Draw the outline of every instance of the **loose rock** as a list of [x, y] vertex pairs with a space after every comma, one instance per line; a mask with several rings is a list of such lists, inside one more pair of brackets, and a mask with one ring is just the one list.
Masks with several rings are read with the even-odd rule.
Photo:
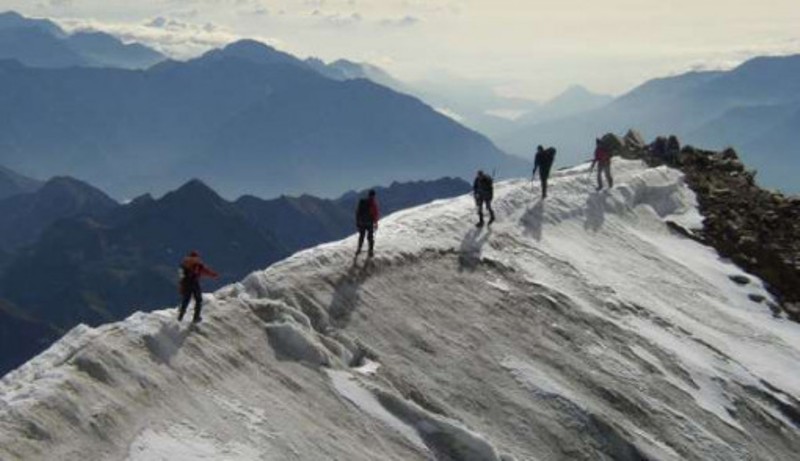
[[738, 275], [730, 275], [729, 278], [734, 282], [740, 285], [746, 285], [750, 283], [750, 279], [746, 276], [737, 274]]
[[[699, 210], [704, 217], [703, 229], [693, 232], [694, 237], [715, 248], [722, 257], [728, 258], [740, 267], [763, 280], [782, 308], [793, 320], [800, 321], [800, 197], [787, 197], [782, 194], [760, 188], [755, 181], [756, 173], [747, 169], [734, 149], [728, 148], [721, 152], [704, 150], [688, 145], [680, 148], [680, 141], [674, 136], [661, 136], [648, 146], [641, 148], [627, 136], [621, 147], [623, 157], [640, 159], [654, 167], [665, 165], [679, 169], [685, 174], [686, 183], [697, 195]], [[602, 138], [613, 144], [619, 137], [607, 134]], [[736, 279], [732, 275], [731, 280], [742, 285], [750, 282]]]

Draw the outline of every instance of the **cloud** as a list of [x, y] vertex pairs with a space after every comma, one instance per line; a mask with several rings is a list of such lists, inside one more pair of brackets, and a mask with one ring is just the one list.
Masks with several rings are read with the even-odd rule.
[[753, 58], [761, 56], [783, 56], [792, 55], [800, 53], [800, 39], [784, 39], [786, 40], [773, 41], [756, 45], [752, 44], [746, 47], [714, 53], [704, 53], [708, 56], [701, 57], [688, 62], [686, 66], [677, 70], [674, 74], [678, 74], [688, 71], [707, 71], [730, 70]]
[[192, 9], [177, 10], [169, 12], [171, 16], [182, 19], [191, 19], [195, 18], [199, 15], [199, 11], [195, 8], [190, 8]]
[[316, 9], [310, 15], [318, 19], [318, 25], [325, 27], [344, 28], [356, 26], [364, 20], [360, 13], [356, 12], [348, 14], [336, 13], [325, 13], [318, 9]]
[[213, 48], [219, 48], [235, 41], [245, 38], [255, 39], [274, 46], [280, 47], [280, 41], [272, 38], [249, 35], [245, 37], [216, 24], [207, 22], [200, 24], [163, 16], [159, 16], [137, 24], [130, 24], [110, 23], [88, 20], [64, 20], [58, 22], [69, 32], [80, 30], [91, 30], [107, 32], [118, 37], [126, 43], [137, 42], [150, 46], [173, 58], [180, 59], [193, 58]]
[[419, 18], [409, 15], [403, 16], [405, 17], [394, 19], [384, 19], [380, 21], [380, 25], [386, 27], [395, 27], [399, 28], [410, 27], [415, 25], [421, 22]]
[[434, 107], [435, 111], [455, 121], [460, 123], [464, 121], [464, 117], [460, 115], [454, 111], [448, 108], [444, 107]]

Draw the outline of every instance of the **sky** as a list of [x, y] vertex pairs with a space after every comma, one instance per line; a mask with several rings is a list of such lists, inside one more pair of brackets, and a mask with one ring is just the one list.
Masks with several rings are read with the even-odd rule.
[[795, 0], [512, 0], [43, 0], [0, 0], [0, 10], [14, 10], [28, 16], [52, 18], [68, 29], [91, 28], [115, 33], [128, 41], [141, 41], [182, 60], [241, 38], [255, 38], [301, 57], [315, 56], [327, 61], [344, 58], [376, 64], [406, 82], [453, 76], [485, 83], [502, 95], [548, 100], [573, 84], [581, 84], [594, 91], [618, 95], [649, 79], [696, 69], [729, 68], [755, 55], [800, 54], [800, 4]]

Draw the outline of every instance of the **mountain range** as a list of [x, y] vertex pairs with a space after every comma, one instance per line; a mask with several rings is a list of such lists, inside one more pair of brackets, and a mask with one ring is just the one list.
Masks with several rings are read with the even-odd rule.
[[[330, 196], [342, 190], [367, 187], [372, 184], [453, 176], [472, 177], [477, 169], [494, 169], [507, 176], [526, 169], [525, 162], [501, 152], [487, 138], [461, 125], [414, 98], [364, 79], [343, 80], [326, 77], [305, 61], [255, 41], [245, 39], [186, 62], [166, 61], [142, 71], [116, 68], [69, 67], [48, 69], [27, 66], [11, 60], [0, 61], [0, 117], [8, 122], [0, 134], [0, 163], [36, 178], [63, 173], [97, 185], [116, 198], [126, 199], [148, 192], [162, 193], [172, 185], [197, 176], [230, 198], [249, 192], [264, 196], [307, 193]], [[26, 28], [41, 34], [47, 34], [39, 28]]]
[[138, 43], [125, 44], [113, 35], [95, 31], [79, 31], [68, 35], [58, 24], [46, 19], [35, 19], [27, 18], [15, 12], [0, 13], [0, 59], [13, 59], [31, 67], [58, 68], [82, 66], [95, 67], [107, 67], [133, 69], [144, 69], [164, 60], [165, 56], [159, 52]]
[[[799, 167], [796, 147], [800, 141], [800, 94], [796, 82], [799, 56], [754, 58], [729, 71], [701, 71], [650, 80], [617, 98], [592, 92], [576, 84], [551, 100], [541, 103], [516, 101], [497, 97], [484, 85], [448, 79], [444, 82], [410, 83], [399, 82], [384, 71], [370, 64], [336, 61], [320, 69], [339, 79], [367, 78], [403, 92], [415, 95], [439, 108], [447, 108], [451, 116], [489, 136], [502, 150], [529, 159], [537, 144], [555, 145], [560, 150], [559, 163], [568, 165], [589, 157], [593, 148], [592, 141], [597, 135], [611, 131], [622, 133], [634, 127], [652, 139], [660, 135], [677, 134], [684, 142], [719, 149], [734, 146], [759, 172], [759, 180], [764, 186], [778, 188], [790, 193], [800, 192], [795, 177]], [[505, 108], [504, 112], [522, 114], [510, 119], [493, 114], [492, 108]]]
[[401, 93], [412, 95], [426, 102], [443, 114], [493, 139], [499, 134], [511, 131], [518, 125], [512, 118], [497, 115], [494, 111], [528, 114], [538, 113], [542, 104], [533, 100], [500, 96], [486, 83], [474, 80], [459, 78], [450, 74], [440, 78], [430, 77], [419, 81], [409, 82], [400, 81], [381, 68], [372, 64], [341, 59], [326, 64], [318, 59], [310, 58], [305, 61], [313, 68], [324, 75], [337, 80], [367, 79]]
[[[497, 146], [528, 161], [536, 144], [555, 145], [559, 150], [558, 163], [567, 165], [590, 156], [596, 134], [638, 128], [647, 138], [674, 133], [686, 142], [713, 148], [735, 147], [758, 172], [761, 184], [797, 193], [796, 180], [800, 97], [795, 83], [799, 56], [755, 58], [731, 70], [694, 72], [651, 80], [617, 98], [593, 93], [575, 84], [548, 102], [500, 97], [484, 83], [450, 77], [410, 83], [400, 81], [377, 66], [342, 59], [328, 63], [312, 58], [303, 60], [255, 42], [244, 40], [185, 63], [170, 61], [139, 74], [116, 69], [62, 68], [95, 65], [100, 58], [110, 67], [138, 67], [125, 62], [117, 39], [97, 32], [68, 35], [51, 21], [26, 19], [15, 13], [0, 14], [1, 56], [15, 57], [29, 67], [0, 61], [0, 114], [11, 121], [0, 137], [0, 162], [33, 176], [46, 177], [64, 172], [99, 185], [116, 197], [128, 198], [146, 191], [166, 191], [171, 184], [199, 176], [230, 198], [253, 191], [261, 195], [313, 193], [330, 196], [343, 189], [399, 179], [406, 180], [452, 175], [470, 177], [477, 168], [496, 169], [502, 176], [524, 174], [526, 164], [503, 154]], [[31, 67], [62, 67], [47, 73]], [[464, 126], [487, 134], [491, 141]], [[47, 88], [46, 94], [37, 94], [37, 88]], [[335, 164], [340, 174], [329, 174]]]
[[797, 154], [800, 140], [800, 81], [795, 77], [800, 74], [800, 55], [791, 56], [754, 58], [729, 71], [694, 72], [649, 81], [599, 108], [559, 119], [534, 124], [497, 141], [509, 151], [521, 155], [529, 154], [527, 147], [532, 143], [552, 144], [560, 147], [562, 160], [568, 164], [589, 157], [593, 149], [592, 141], [596, 136], [610, 131], [622, 133], [634, 127], [651, 139], [657, 135], [676, 134], [685, 142], [717, 149], [733, 146], [749, 164], [757, 169], [759, 182], [764, 186], [779, 188], [792, 193], [800, 192], [795, 173], [800, 170], [800, 158]]
[[[350, 192], [335, 200], [318, 198], [308, 195], [265, 200], [252, 196], [244, 196], [234, 202], [227, 201], [202, 182], [193, 180], [158, 199], [146, 194], [126, 204], [119, 204], [95, 187], [69, 177], [55, 177], [31, 192], [22, 193], [0, 200], [0, 320], [8, 330], [4, 332], [0, 374], [18, 365], [78, 323], [93, 325], [123, 318], [136, 309], [175, 302], [177, 264], [189, 250], [197, 249], [220, 274], [220, 279], [204, 284], [212, 288], [241, 278], [250, 272], [305, 248], [341, 238], [353, 232], [356, 201], [364, 193]], [[471, 189], [464, 180], [445, 178], [434, 181], [422, 181], [375, 188], [384, 214], [442, 198], [460, 195]]]

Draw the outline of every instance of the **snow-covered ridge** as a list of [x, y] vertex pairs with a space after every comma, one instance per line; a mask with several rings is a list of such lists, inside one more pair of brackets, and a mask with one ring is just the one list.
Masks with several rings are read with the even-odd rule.
[[750, 301], [751, 293], [771, 299], [757, 279], [744, 286], [731, 283], [729, 275], [747, 275], [719, 258], [713, 250], [668, 232], [665, 218], [690, 226], [699, 222], [693, 196], [678, 171], [615, 159], [616, 189], [595, 194], [585, 165], [554, 174], [551, 197], [542, 203], [525, 180], [497, 184], [495, 206], [499, 219], [490, 229], [474, 229], [474, 203], [466, 196], [397, 213], [380, 223], [376, 259], [353, 261], [354, 238], [309, 249], [207, 297], [204, 323], [196, 328], [177, 324], [172, 310], [136, 314], [124, 321], [94, 329], [78, 327], [39, 357], [0, 380], [0, 459], [154, 460], [159, 459], [536, 460], [565, 459], [792, 459], [800, 449], [800, 325], [772, 316], [768, 306]]

